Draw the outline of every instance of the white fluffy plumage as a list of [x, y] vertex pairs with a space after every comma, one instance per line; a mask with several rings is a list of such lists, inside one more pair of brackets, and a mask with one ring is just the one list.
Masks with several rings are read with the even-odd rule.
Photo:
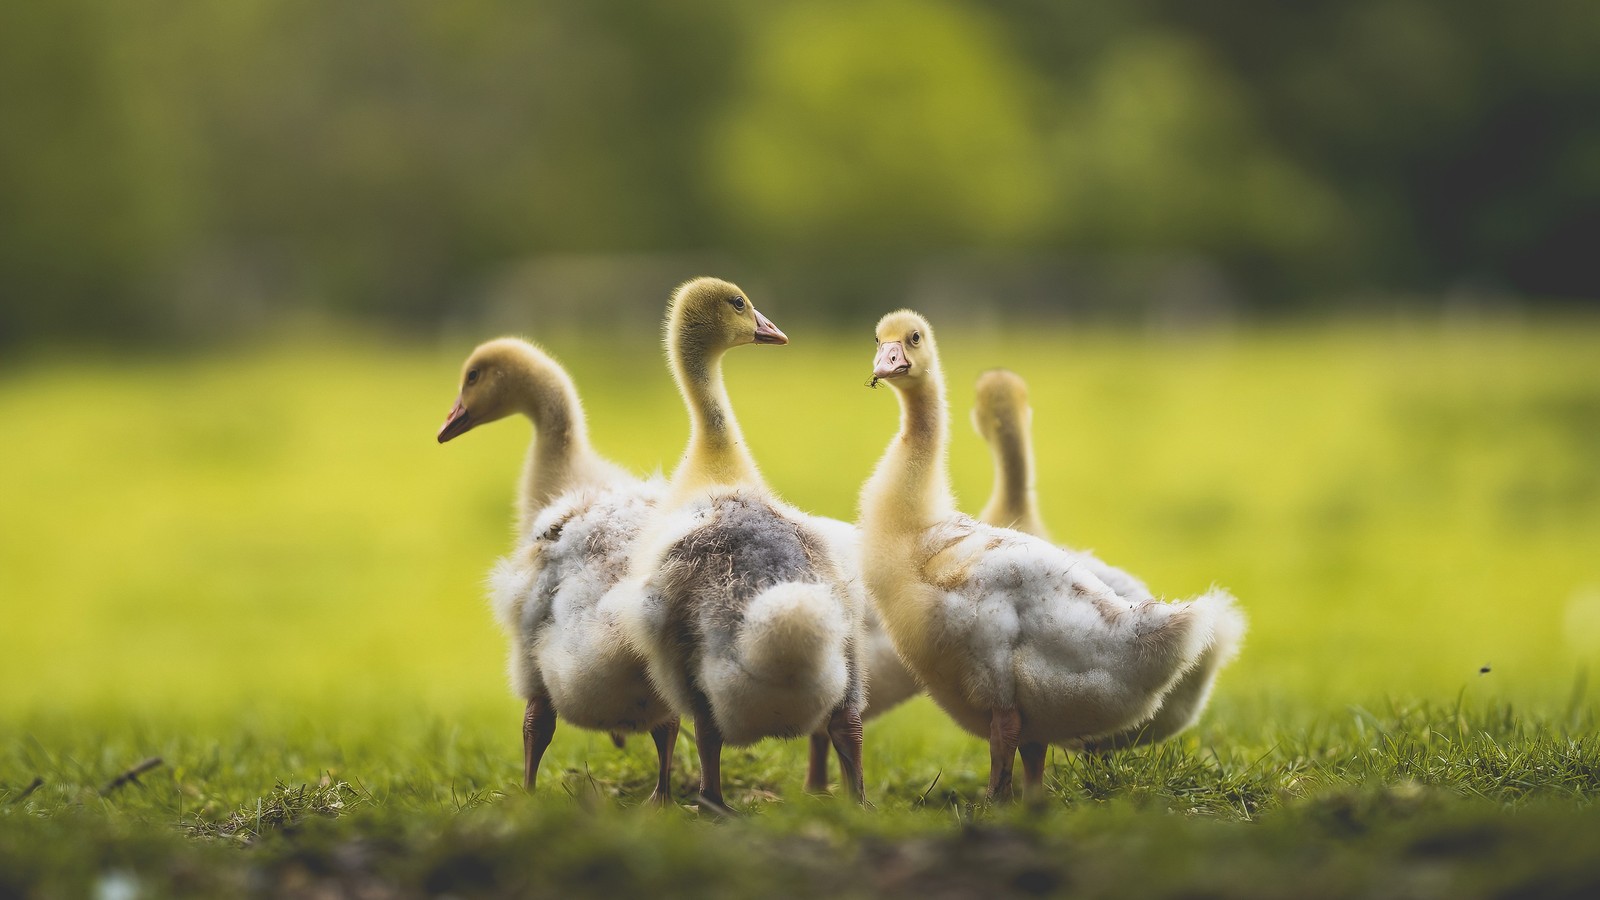
[[525, 699], [547, 695], [560, 718], [580, 727], [611, 732], [637, 732], [652, 729], [672, 714], [649, 682], [643, 660], [623, 638], [619, 610], [601, 607], [601, 601], [625, 574], [634, 545], [666, 485], [661, 479], [600, 488], [585, 488], [565, 494], [540, 512], [525, 539], [514, 552], [498, 561], [490, 576], [491, 600], [496, 618], [511, 642], [508, 668], [514, 690]]
[[917, 556], [923, 559], [908, 587], [926, 607], [926, 628], [910, 659], [936, 700], [967, 730], [988, 737], [994, 708], [1022, 710], [1021, 742], [1068, 744], [1134, 727], [1151, 717], [1168, 691], [1214, 646], [1231, 646], [1243, 627], [1231, 597], [1219, 590], [1182, 604], [1119, 596], [1086, 565], [1083, 557], [1026, 534], [955, 516], [923, 531]]
[[636, 560], [643, 577], [617, 592], [637, 591], [637, 600], [621, 604], [628, 639], [645, 653], [653, 683], [681, 714], [711, 715], [725, 743], [742, 746], [769, 737], [796, 737], [818, 731], [852, 691], [861, 691], [852, 656], [860, 607], [850, 602], [843, 576], [821, 548], [825, 546], [801, 513], [758, 490], [738, 486], [712, 490], [661, 517]]

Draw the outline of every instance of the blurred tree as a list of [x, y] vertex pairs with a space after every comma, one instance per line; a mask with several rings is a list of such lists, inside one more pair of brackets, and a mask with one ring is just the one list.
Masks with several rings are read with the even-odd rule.
[[136, 326], [159, 327], [160, 281], [171, 270], [184, 223], [187, 190], [178, 143], [165, 133], [164, 111], [138, 85], [142, 47], [120, 42], [116, 10], [96, 0], [63, 0], [59, 3], [11, 3], [0, 7], [0, 343], [31, 334], [70, 330], [115, 334]]
[[864, 253], [978, 246], [1027, 240], [1035, 234], [1051, 199], [1030, 75], [1015, 64], [981, 10], [950, 3], [903, 0], [790, 4], [761, 23], [740, 82], [743, 88], [708, 141], [708, 177], [720, 187], [738, 245], [746, 249], [776, 248]]
[[365, 2], [361, 0], [247, 0], [223, 4], [21, 0], [0, 6], [0, 343], [53, 334], [162, 335], [242, 329], [285, 308], [312, 306], [421, 324], [481, 301], [481, 284], [519, 257], [727, 251], [779, 280], [827, 280], [876, 297], [928, 276], [928, 261], [979, 252], [1044, 285], [1059, 260], [1204, 259], [1261, 308], [1346, 293], [1510, 290], [1534, 296], [1600, 298], [1590, 262], [1600, 217], [1600, 21], [1590, 0], [1463, 0], [1446, 6], [1403, 0], [1198, 4], [1173, 0], [957, 0], [736, 4], [732, 0]]
[[1209, 45], [1236, 72], [1264, 128], [1301, 166], [1338, 191], [1360, 225], [1354, 262], [1339, 283], [1431, 290], [1467, 283], [1541, 296], [1600, 298], [1600, 284], [1588, 262], [1600, 231], [1600, 115], [1600, 16], [1587, 0], [1554, 0], [1533, 4], [1501, 0], [1465, 0], [1445, 5], [1410, 0], [1351, 2], [1199, 4], [1162, 0], [1159, 15]]
[[1057, 169], [1062, 191], [1062, 220], [1068, 242], [1104, 250], [1189, 249], [1227, 259], [1253, 255], [1302, 265], [1342, 241], [1345, 227], [1337, 201], [1321, 184], [1286, 160], [1263, 138], [1240, 89], [1197, 45], [1185, 39], [1153, 33], [1117, 44], [1103, 53], [1082, 94], [1067, 108], [1061, 128]]

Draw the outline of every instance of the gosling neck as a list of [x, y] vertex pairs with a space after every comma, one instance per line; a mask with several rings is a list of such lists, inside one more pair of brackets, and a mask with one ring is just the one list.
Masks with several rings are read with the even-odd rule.
[[869, 533], [903, 534], [921, 531], [956, 514], [955, 503], [949, 483], [947, 460], [949, 411], [941, 371], [934, 365], [917, 381], [894, 387], [901, 407], [900, 427], [867, 488], [861, 515]]
[[1006, 420], [987, 436], [995, 468], [993, 491], [980, 517], [986, 523], [1019, 530], [1042, 537], [1047, 537], [1038, 514], [1034, 461], [1030, 430], [1024, 418], [1019, 415]]
[[595, 480], [602, 468], [590, 444], [585, 415], [575, 387], [567, 373], [555, 362], [542, 354], [530, 353], [525, 364], [511, 376], [516, 381], [511, 386], [517, 399], [516, 409], [532, 421], [535, 436], [525, 461], [519, 497], [519, 520], [524, 530], [545, 506], [562, 494]]
[[722, 358], [727, 348], [710, 344], [679, 334], [670, 337], [669, 353], [675, 379], [689, 413], [691, 429], [687, 449], [672, 478], [673, 496], [679, 500], [697, 490], [716, 485], [763, 485], [762, 478], [746, 446], [726, 392], [722, 370]]

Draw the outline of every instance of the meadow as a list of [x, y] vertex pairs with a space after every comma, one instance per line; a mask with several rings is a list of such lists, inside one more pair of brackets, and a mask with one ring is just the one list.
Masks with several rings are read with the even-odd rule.
[[[360, 896], [609, 895], [638, 890], [654, 896], [1072, 894], [1078, 896], [1588, 896], [1600, 890], [1600, 731], [1591, 679], [1600, 637], [1600, 319], [1364, 320], [1170, 334], [1097, 329], [940, 332], [953, 409], [964, 424], [978, 372], [1005, 364], [1031, 383], [1042, 509], [1058, 541], [1092, 549], [1172, 598], [1226, 585], [1250, 615], [1252, 631], [1200, 724], [1175, 742], [1100, 759], [1051, 752], [1044, 804], [998, 808], [981, 802], [988, 752], [919, 699], [870, 724], [865, 748], [871, 811], [802, 793], [803, 745], [770, 743], [724, 756], [730, 801], [749, 815], [721, 824], [696, 816], [691, 735], [680, 737], [677, 810], [635, 810], [654, 780], [647, 739], [616, 750], [606, 737], [559, 727], [535, 796], [520, 791], [520, 705], [505, 688], [503, 646], [483, 601], [482, 576], [510, 539], [510, 502], [530, 431], [520, 420], [484, 427], [443, 447], [434, 443], [471, 337], [426, 344], [310, 335], [168, 358], [58, 350], [0, 363], [0, 368], [0, 897], [346, 893]], [[893, 394], [865, 388], [873, 350], [866, 331], [811, 333], [770, 310], [793, 344], [734, 350], [726, 365], [732, 399], [768, 482], [792, 503], [852, 519], [856, 493], [896, 426]], [[641, 472], [674, 465], [688, 428], [651, 333], [534, 337], [568, 365], [586, 399], [596, 446]], [[981, 507], [992, 477], [982, 440], [958, 425], [950, 452], [954, 485], [965, 509]], [[123, 781], [118, 776], [156, 756], [161, 764]]]

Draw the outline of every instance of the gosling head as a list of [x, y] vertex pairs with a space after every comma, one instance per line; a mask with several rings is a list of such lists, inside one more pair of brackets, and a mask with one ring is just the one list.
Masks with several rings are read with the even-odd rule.
[[1032, 418], [1026, 383], [1020, 376], [1006, 369], [991, 369], [981, 374], [976, 385], [976, 404], [972, 412], [973, 425], [980, 435], [991, 443], [1003, 432], [1014, 431], [1017, 423], [1026, 423]]
[[519, 411], [518, 385], [522, 382], [521, 374], [528, 368], [530, 355], [538, 352], [527, 342], [512, 338], [501, 338], [483, 344], [474, 349], [463, 365], [458, 396], [437, 436], [439, 442], [444, 443], [480, 425], [495, 421]]
[[884, 380], [897, 389], [904, 389], [923, 382], [938, 366], [932, 330], [925, 318], [909, 310], [901, 310], [887, 314], [881, 319], [875, 329], [877, 348], [870, 386]]
[[693, 346], [709, 352], [715, 352], [751, 343], [781, 345], [788, 343], [786, 335], [757, 310], [738, 286], [716, 278], [702, 277], [688, 282], [678, 288], [669, 305], [667, 326], [669, 343], [675, 346]]

